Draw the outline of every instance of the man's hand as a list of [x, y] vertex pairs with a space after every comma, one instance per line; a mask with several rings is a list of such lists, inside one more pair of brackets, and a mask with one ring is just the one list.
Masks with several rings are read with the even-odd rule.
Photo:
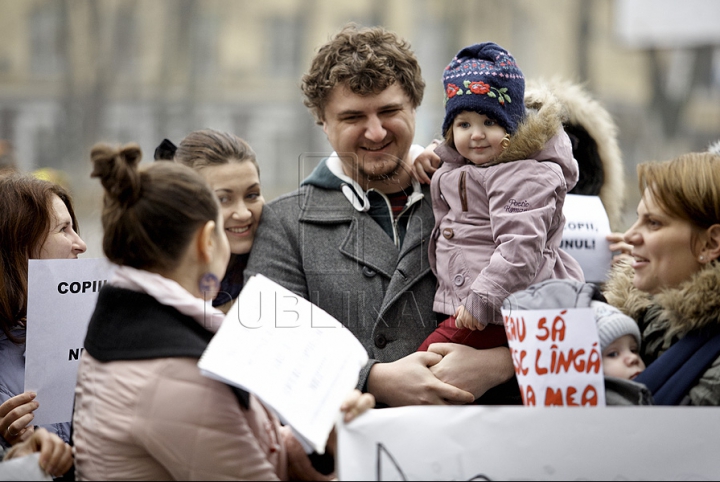
[[392, 406], [423, 405], [458, 404], [472, 403], [474, 394], [439, 380], [429, 369], [443, 360], [439, 353], [417, 352], [390, 363], [376, 363], [371, 369], [367, 381], [368, 392], [374, 395], [378, 403], [382, 403]]
[[463, 345], [452, 343], [434, 343], [429, 346], [428, 353], [433, 353], [442, 356], [442, 360], [430, 367], [430, 371], [441, 381], [471, 393], [475, 398], [479, 398], [488, 390], [509, 380], [514, 374], [514, 368], [509, 348], [503, 347], [479, 350]]
[[9, 444], [13, 445], [27, 439], [33, 431], [33, 427], [29, 425], [34, 417], [33, 412], [39, 407], [39, 403], [33, 399], [35, 399], [36, 394], [32, 392], [25, 392], [5, 401], [0, 407], [0, 434]]

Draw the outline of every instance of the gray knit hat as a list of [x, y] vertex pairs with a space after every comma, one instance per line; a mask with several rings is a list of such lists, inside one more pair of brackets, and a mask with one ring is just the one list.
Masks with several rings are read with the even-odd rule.
[[641, 336], [637, 322], [614, 307], [604, 302], [592, 300], [590, 304], [595, 316], [600, 344], [600, 352], [604, 351], [612, 342], [625, 335], [630, 335], [634, 336], [639, 346], [641, 342]]

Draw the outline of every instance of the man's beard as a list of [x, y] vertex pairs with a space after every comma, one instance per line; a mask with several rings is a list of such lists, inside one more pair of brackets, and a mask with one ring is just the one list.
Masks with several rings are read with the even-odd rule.
[[[394, 156], [387, 156], [388, 159], [382, 161], [374, 160], [369, 163], [371, 168], [366, 170], [365, 164], [359, 164], [357, 167], [358, 173], [368, 181], [371, 182], [380, 182], [395, 179], [399, 179], [399, 174], [404, 168], [402, 160]], [[372, 167], [384, 167], [390, 164], [395, 166], [388, 172], [376, 172], [382, 169], [372, 169]], [[381, 162], [383, 163], [379, 166], [377, 165]], [[382, 171], [386, 171], [384, 168]]]

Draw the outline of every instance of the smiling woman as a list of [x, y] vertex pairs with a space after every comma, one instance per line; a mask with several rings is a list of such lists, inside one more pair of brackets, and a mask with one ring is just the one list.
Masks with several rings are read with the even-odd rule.
[[[32, 423], [34, 411], [40, 406], [33, 392], [24, 392], [25, 342], [27, 306], [28, 259], [73, 259], [86, 250], [86, 245], [76, 232], [77, 224], [72, 202], [68, 193], [59, 185], [22, 174], [13, 174], [0, 178], [0, 238], [2, 245], [2, 255], [0, 259], [0, 375], [0, 445], [5, 447], [16, 444], [28, 438], [34, 430]], [[52, 433], [57, 434], [65, 443], [70, 441], [70, 423], [63, 423], [45, 427]]]
[[[669, 353], [664, 359], [662, 355], [681, 341], [696, 339], [701, 343], [709, 343], [720, 330], [720, 296], [717, 289], [720, 284], [720, 180], [720, 156], [709, 153], [689, 153], [669, 161], [657, 163], [645, 163], [638, 166], [638, 175], [643, 196], [638, 207], [638, 219], [624, 235], [624, 240], [632, 246], [632, 261], [618, 263], [607, 282], [605, 295], [610, 303], [618, 307], [637, 321], [643, 334], [641, 354], [650, 372], [653, 368], [652, 363], [676, 356]], [[688, 389], [680, 403], [696, 405], [720, 405], [720, 355], [703, 365], [704, 372]], [[689, 350], [691, 357], [696, 350]]]
[[75, 222], [68, 209], [66, 202], [56, 195], [53, 195], [52, 200], [53, 217], [50, 230], [36, 257], [39, 259], [73, 259], [86, 250], [86, 245], [75, 231]]
[[249, 145], [243, 140], [231, 134], [210, 129], [191, 132], [180, 143], [174, 155], [174, 160], [192, 168], [201, 174], [208, 183], [220, 202], [225, 229], [232, 255], [225, 277], [221, 283], [220, 291], [213, 301], [213, 305], [226, 313], [241, 291], [243, 284], [243, 274], [253, 243], [265, 201], [262, 195], [259, 177], [259, 168], [255, 154]]

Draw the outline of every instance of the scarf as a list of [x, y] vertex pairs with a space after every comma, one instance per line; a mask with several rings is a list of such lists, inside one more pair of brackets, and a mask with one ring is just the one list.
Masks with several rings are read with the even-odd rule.
[[211, 301], [205, 301], [193, 295], [175, 281], [164, 277], [158, 274], [143, 270], [139, 270], [128, 266], [118, 266], [108, 284], [117, 287], [148, 294], [162, 304], [174, 308], [183, 314], [192, 318], [208, 331], [216, 333], [225, 317], [224, 313], [212, 306]]

